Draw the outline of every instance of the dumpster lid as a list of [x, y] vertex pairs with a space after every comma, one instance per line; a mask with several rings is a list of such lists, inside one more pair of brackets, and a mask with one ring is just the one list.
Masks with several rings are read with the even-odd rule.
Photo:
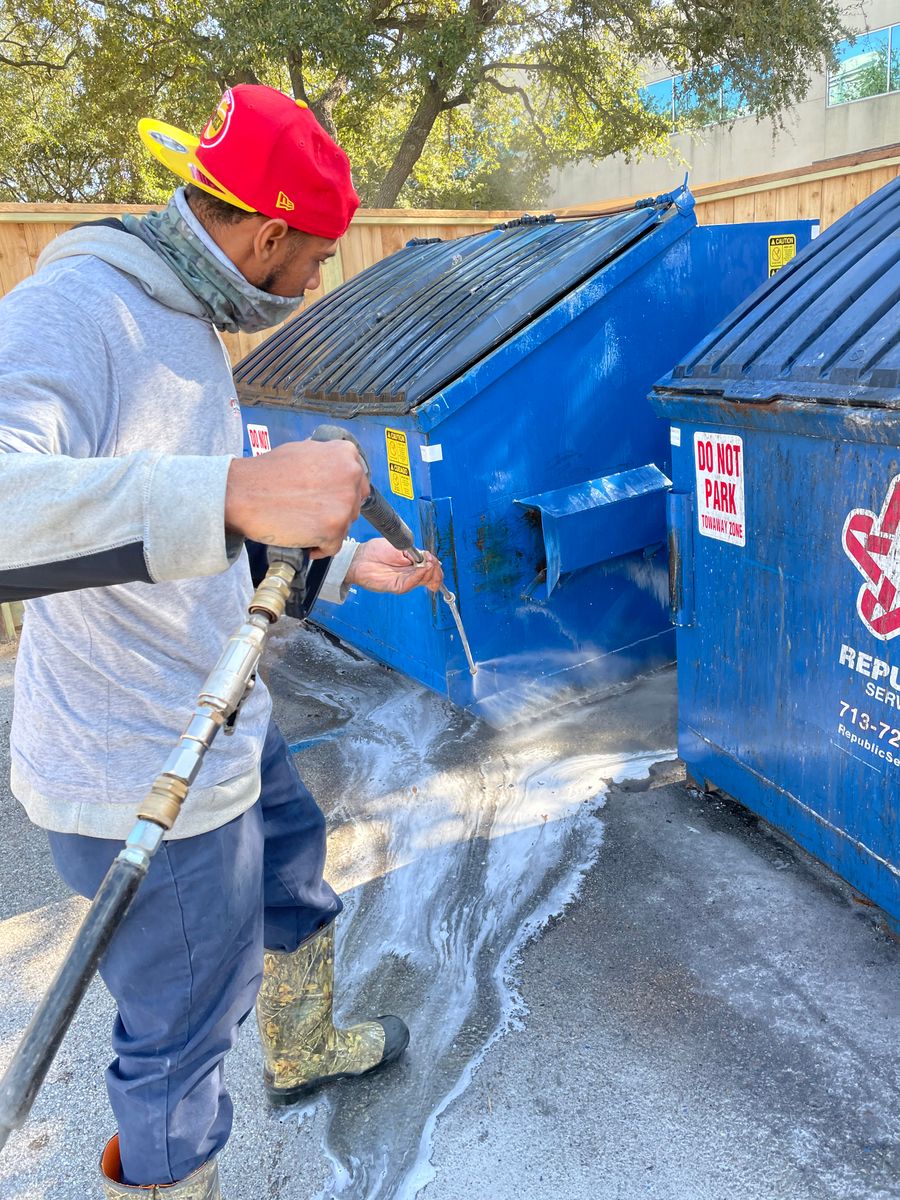
[[752, 295], [690, 353], [655, 389], [660, 398], [673, 393], [720, 397], [734, 402], [769, 402], [777, 400], [900, 408], [900, 182], [897, 178], [844, 216]]
[[241, 401], [272, 403], [330, 412], [348, 417], [361, 412], [403, 414], [421, 404], [659, 224], [669, 209], [693, 205], [685, 190], [607, 217], [565, 221], [550, 217], [520, 219], [485, 232], [447, 241], [414, 242], [335, 289], [269, 338], [236, 366], [234, 376]]

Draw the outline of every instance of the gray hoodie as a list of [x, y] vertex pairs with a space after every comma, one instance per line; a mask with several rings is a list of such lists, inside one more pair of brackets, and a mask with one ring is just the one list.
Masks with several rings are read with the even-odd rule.
[[[226, 477], [231, 458], [242, 453], [242, 421], [227, 355], [217, 331], [201, 316], [200, 305], [154, 251], [133, 235], [105, 226], [87, 226], [62, 234], [42, 253], [36, 274], [0, 302], [0, 452], [0, 489], [6, 520], [0, 528], [0, 595], [29, 597], [16, 671], [16, 696], [11, 735], [12, 787], [33, 821], [50, 829], [120, 839], [130, 830], [135, 809], [188, 718], [201, 684], [228, 636], [242, 621], [252, 584], [241, 540], [226, 537], [223, 520]], [[184, 838], [222, 825], [253, 804], [259, 792], [259, 756], [271, 708], [268, 693], [260, 682], [242, 709], [234, 736], [216, 740], [173, 835]]]

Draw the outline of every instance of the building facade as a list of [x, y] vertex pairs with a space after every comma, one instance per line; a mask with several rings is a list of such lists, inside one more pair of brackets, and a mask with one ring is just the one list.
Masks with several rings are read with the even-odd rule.
[[[720, 121], [693, 133], [672, 133], [668, 154], [629, 162], [620, 154], [595, 163], [578, 162], [552, 173], [547, 203], [552, 208], [669, 191], [688, 169], [692, 186], [696, 187], [810, 166], [850, 154], [892, 146], [900, 142], [900, 0], [867, 0], [847, 7], [847, 23], [858, 35], [854, 44], [842, 42], [835, 48], [839, 62], [835, 71], [813, 74], [806, 99], [785, 115], [785, 130], [778, 132], [771, 120], [757, 120], [752, 114], [739, 112], [739, 99], [724, 84], [720, 97]], [[680, 105], [691, 104], [691, 94], [680, 77], [658, 73], [644, 89], [644, 101], [659, 112], [671, 111], [674, 124]]]

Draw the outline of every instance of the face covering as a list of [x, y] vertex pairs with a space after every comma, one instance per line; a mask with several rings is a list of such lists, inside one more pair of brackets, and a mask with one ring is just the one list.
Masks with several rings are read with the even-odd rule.
[[136, 234], [160, 255], [185, 286], [203, 305], [212, 323], [219, 329], [229, 332], [258, 332], [278, 324], [293, 314], [302, 303], [303, 297], [279, 297], [256, 288], [235, 270], [230, 270], [201, 240], [182, 215], [173, 197], [165, 209], [139, 218], [127, 213], [122, 220], [129, 232]]

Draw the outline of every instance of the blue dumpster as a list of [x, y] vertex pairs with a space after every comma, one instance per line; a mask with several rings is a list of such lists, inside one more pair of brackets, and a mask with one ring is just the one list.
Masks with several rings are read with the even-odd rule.
[[679, 645], [679, 751], [693, 777], [726, 791], [786, 833], [884, 909], [895, 922], [900, 920], [900, 538], [900, 184], [897, 179], [840, 220], [708, 336], [654, 391], [653, 407], [671, 423], [674, 483], [669, 505], [672, 604]]
[[674, 641], [666, 603], [665, 497], [669, 484], [669, 441], [648, 407], [652, 381], [766, 277], [787, 246], [808, 244], [812, 222], [698, 228], [689, 191], [684, 190], [600, 220], [525, 219], [459, 240], [413, 244], [348, 281], [271, 337], [238, 365], [234, 374], [247, 428], [247, 453], [307, 436], [323, 419], [348, 426], [366, 450], [375, 483], [393, 501], [421, 544], [441, 557], [480, 670], [473, 681], [447, 607], [422, 591], [391, 603], [369, 593], [354, 594], [341, 608], [317, 608], [316, 619], [342, 639], [459, 702], [489, 715], [515, 706], [536, 684], [613, 683], [673, 659]]

